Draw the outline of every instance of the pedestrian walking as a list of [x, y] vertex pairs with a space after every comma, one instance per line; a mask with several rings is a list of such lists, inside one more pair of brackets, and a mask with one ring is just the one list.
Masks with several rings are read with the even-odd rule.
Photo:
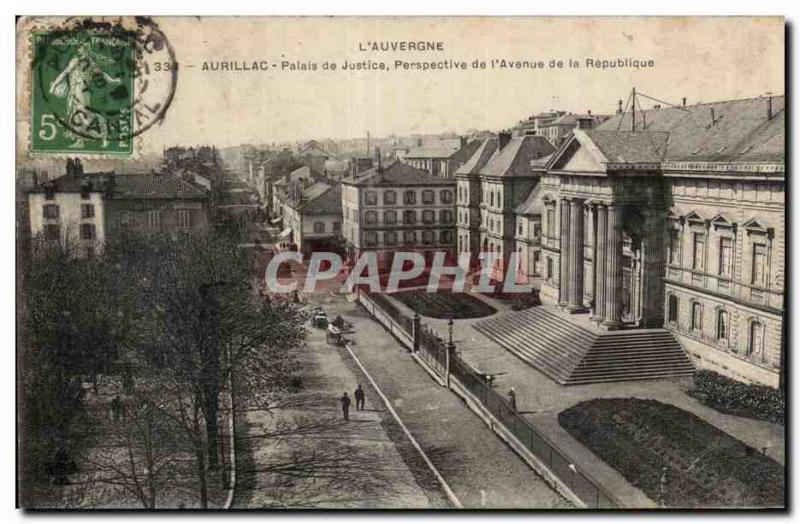
[[516, 393], [513, 387], [511, 387], [508, 393], [509, 401], [510, 404], [513, 411], [516, 412], [517, 410]]
[[114, 421], [118, 421], [121, 417], [122, 411], [122, 406], [121, 401], [119, 395], [116, 395], [111, 402], [111, 408], [112, 414]]
[[346, 391], [343, 395], [339, 400], [340, 400], [344, 420], [349, 420], [349, 408], [351, 401]]
[[364, 409], [365, 398], [365, 394], [363, 389], [360, 383], [354, 393], [356, 404], [356, 408], [360, 411]]

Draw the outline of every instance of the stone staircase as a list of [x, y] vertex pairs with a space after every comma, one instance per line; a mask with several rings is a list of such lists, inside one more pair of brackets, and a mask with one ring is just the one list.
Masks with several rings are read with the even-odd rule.
[[681, 347], [670, 332], [664, 329], [641, 329], [599, 332], [580, 325], [569, 318], [545, 306], [540, 306], [517, 312], [502, 314], [476, 323], [473, 327], [482, 333], [562, 385], [571, 385], [610, 382], [659, 379], [671, 377], [690, 376], [695, 369]]

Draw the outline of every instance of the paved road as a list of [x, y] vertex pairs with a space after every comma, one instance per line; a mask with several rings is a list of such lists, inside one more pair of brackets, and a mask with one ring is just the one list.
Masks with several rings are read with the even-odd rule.
[[[465, 507], [470, 508], [568, 508], [570, 504], [546, 484], [456, 396], [440, 386], [413, 360], [405, 349], [358, 305], [327, 297], [324, 301], [329, 316], [339, 314], [354, 324], [355, 334], [350, 336], [354, 341], [353, 350], [390, 400], [401, 418]], [[322, 301], [318, 295], [314, 300]]]
[[357, 384], [364, 382], [337, 348], [326, 344], [323, 330], [310, 328], [307, 344], [297, 350], [304, 369], [304, 389], [280, 407], [269, 411], [255, 410], [245, 412], [245, 430], [238, 436], [239, 448], [249, 449], [247, 464], [241, 473], [246, 489], [237, 492], [234, 508], [292, 507], [421, 509], [446, 506], [444, 499], [437, 486], [420, 481], [415, 462], [406, 457], [409, 453], [408, 446], [391, 426], [390, 416], [379, 399], [365, 382], [368, 397], [363, 411], [358, 411], [353, 400], [348, 421], [343, 420], [338, 399], [346, 390], [351, 398]]

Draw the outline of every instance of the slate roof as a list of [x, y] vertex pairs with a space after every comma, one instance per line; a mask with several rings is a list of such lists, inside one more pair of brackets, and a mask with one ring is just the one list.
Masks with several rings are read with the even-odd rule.
[[435, 143], [422, 146], [411, 149], [405, 156], [405, 158], [436, 158], [440, 159], [453, 157], [454, 160], [459, 160], [462, 156], [464, 161], [470, 157], [478, 146], [480, 141], [476, 140], [469, 141], [462, 149], [461, 143], [461, 139], [442, 139]]
[[503, 149], [495, 151], [491, 158], [479, 172], [480, 175], [500, 177], [519, 176], [528, 176], [532, 174], [530, 165], [530, 161], [552, 154], [556, 150], [549, 141], [541, 136], [527, 136], [511, 138]]
[[488, 138], [481, 141], [477, 148], [467, 162], [457, 169], [456, 174], [463, 174], [467, 175], [472, 174], [478, 174], [492, 156], [497, 149], [498, 141], [496, 138]]
[[412, 166], [403, 162], [396, 160], [390, 164], [382, 167], [380, 175], [377, 166], [363, 172], [354, 178], [350, 177], [343, 180], [347, 183], [358, 186], [371, 186], [375, 185], [398, 186], [429, 185], [454, 185], [455, 181], [452, 179], [431, 175], [426, 171]]
[[538, 214], [541, 212], [537, 201], [541, 190], [542, 184], [537, 183], [523, 202], [520, 203], [514, 210], [515, 214], [529, 215]]
[[[104, 193], [113, 179], [113, 189], [110, 194], [112, 199], [195, 199], [208, 197], [205, 189], [169, 173], [117, 174], [113, 172], [97, 172], [95, 173], [86, 173], [81, 176], [64, 175], [49, 182], [55, 192], [81, 192], [83, 185], [87, 182], [91, 184], [91, 191]], [[44, 185], [36, 190], [44, 192]]]
[[[699, 104], [677, 108], [670, 107], [636, 112], [636, 129], [631, 131], [631, 112], [615, 116], [587, 133], [604, 153], [606, 149], [614, 156], [621, 158], [652, 157], [663, 146], [662, 160], [668, 162], [688, 161], [715, 162], [783, 162], [785, 158], [785, 96], [773, 96], [772, 101], [772, 119], [767, 118], [768, 99], [764, 97]], [[645, 152], [634, 154], [630, 149], [635, 146], [642, 146]], [[663, 134], [667, 135], [666, 143], [662, 144]], [[643, 135], [651, 135], [651, 140], [645, 139]]]

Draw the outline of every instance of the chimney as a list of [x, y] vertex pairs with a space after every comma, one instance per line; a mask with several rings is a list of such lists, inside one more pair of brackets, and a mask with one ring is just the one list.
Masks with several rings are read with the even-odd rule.
[[772, 106], [772, 97], [771, 93], [768, 93], [767, 104], [767, 119], [770, 121], [773, 115]]
[[511, 134], [505, 131], [501, 131], [503, 132], [498, 133], [498, 150], [502, 150], [509, 142], [511, 138]]
[[687, 102], [687, 98], [685, 97], [683, 97], [682, 100], [682, 106], [685, 107]]
[[462, 149], [467, 146], [467, 137], [463, 136], [461, 136], [459, 137], [460, 141], [460, 149]]
[[593, 125], [593, 118], [590, 117], [592, 116], [583, 116], [578, 118], [578, 129], [584, 129], [582, 130], [591, 129]]
[[379, 166], [381, 162], [381, 148], [378, 146], [377, 145], [374, 149], [374, 153], [376, 161], [378, 164]]
[[417, 147], [421, 147], [423, 143], [423, 141], [421, 137], [418, 137], [417, 140], [416, 145], [417, 143]]
[[591, 110], [589, 110], [588, 109], [587, 114], [590, 118], [592, 115], [592, 114]]
[[618, 105], [617, 114], [622, 114], [623, 110], [623, 102], [620, 98], [618, 101]]

